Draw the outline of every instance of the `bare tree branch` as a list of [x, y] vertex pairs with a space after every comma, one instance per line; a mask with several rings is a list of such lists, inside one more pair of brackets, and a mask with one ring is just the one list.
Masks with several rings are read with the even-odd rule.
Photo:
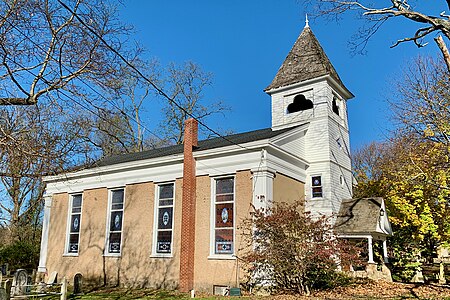
[[[419, 41], [434, 32], [441, 32], [449, 41], [450, 37], [450, 20], [449, 16], [442, 12], [439, 17], [434, 16], [423, 13], [414, 9], [408, 0], [389, 0], [379, 1], [375, 3], [368, 1], [318, 0], [303, 0], [311, 10], [314, 11], [316, 16], [325, 16], [333, 18], [337, 20], [346, 12], [351, 11], [355, 11], [359, 13], [361, 17], [365, 18], [367, 22], [378, 24], [384, 17], [384, 20], [395, 18], [404, 18], [416, 23], [427, 24], [417, 31], [412, 37], [400, 38], [392, 47], [404, 42], [414, 42], [418, 47], [422, 47], [427, 44]], [[353, 51], [362, 52], [357, 48], [364, 48], [367, 44], [367, 42], [374, 33], [375, 24], [368, 30], [360, 30], [358, 39], [362, 39], [362, 42], [353, 42], [356, 47]], [[444, 55], [447, 48], [444, 42], [439, 48]], [[447, 6], [450, 10], [449, 1], [446, 1]]]
[[444, 59], [446, 63], [447, 69], [450, 75], [450, 54], [448, 49], [444, 41], [441, 36], [437, 36], [439, 37], [435, 38], [435, 41], [440, 49], [443, 55]]

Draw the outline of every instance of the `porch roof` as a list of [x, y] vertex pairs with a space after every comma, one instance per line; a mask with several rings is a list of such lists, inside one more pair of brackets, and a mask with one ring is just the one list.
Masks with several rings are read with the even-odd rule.
[[347, 237], [360, 235], [383, 236], [387, 236], [392, 235], [392, 231], [385, 206], [383, 198], [379, 197], [373, 197], [371, 198], [360, 198], [343, 200], [336, 221], [335, 230], [338, 235]]

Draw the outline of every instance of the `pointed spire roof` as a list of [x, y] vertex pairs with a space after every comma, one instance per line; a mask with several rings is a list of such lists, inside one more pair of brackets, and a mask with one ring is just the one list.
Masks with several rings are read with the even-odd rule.
[[322, 76], [327, 75], [331, 76], [341, 85], [345, 88], [335, 69], [326, 55], [319, 42], [313, 33], [309, 26], [308, 21], [306, 21], [306, 25], [301, 33], [281, 66], [272, 82], [265, 90], [265, 91], [297, 83]]

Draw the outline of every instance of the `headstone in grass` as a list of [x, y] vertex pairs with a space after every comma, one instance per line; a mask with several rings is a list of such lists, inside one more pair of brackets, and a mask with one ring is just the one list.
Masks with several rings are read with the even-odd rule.
[[17, 269], [15, 273], [12, 284], [13, 288], [13, 295], [17, 295], [17, 296], [25, 294], [27, 290], [28, 278], [29, 277], [25, 269]]
[[76, 294], [81, 294], [82, 292], [82, 274], [80, 273], [76, 273], [74, 277], [74, 289], [73, 293]]
[[57, 283], [57, 274], [59, 274], [55, 271], [53, 271], [50, 275], [48, 279], [47, 284], [51, 285]]

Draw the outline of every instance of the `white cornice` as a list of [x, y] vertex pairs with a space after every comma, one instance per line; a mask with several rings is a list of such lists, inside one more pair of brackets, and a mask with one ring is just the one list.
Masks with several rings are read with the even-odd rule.
[[330, 85], [334, 88], [346, 99], [348, 100], [349, 99], [354, 98], [354, 95], [344, 86], [338, 83], [332, 76], [328, 75], [325, 75], [315, 78], [307, 80], [297, 83], [273, 89], [266, 91], [267, 94], [271, 95], [275, 93], [281, 92], [289, 89], [293, 89], [323, 81], [327, 81], [332, 84]]
[[310, 122], [302, 122], [299, 126], [293, 127], [292, 130], [287, 131], [284, 133], [277, 135], [270, 139], [270, 141], [271, 143], [275, 143], [279, 141], [289, 137], [296, 134], [306, 131], [308, 129], [309, 125]]
[[[128, 162], [108, 166], [98, 167], [60, 175], [43, 177], [47, 185], [46, 192], [49, 194], [65, 192], [79, 192], [87, 189], [123, 186], [130, 184], [148, 182], [161, 182], [182, 177], [183, 159], [183, 153], [174, 155]], [[277, 170], [290, 176], [304, 180], [305, 170], [309, 164], [306, 160], [279, 147], [269, 139], [264, 139], [243, 144], [240, 144], [244, 147], [233, 145], [194, 152], [194, 157], [197, 163], [197, 175], [207, 175], [214, 176], [226, 173], [232, 173], [240, 170], [253, 168], [260, 163], [260, 149], [268, 149], [272, 157], [267, 161], [268, 165], [273, 165]], [[305, 127], [300, 127], [279, 135], [286, 138], [291, 134], [303, 131]], [[271, 139], [277, 140], [277, 136]]]
[[267, 94], [271, 95], [275, 93], [280, 92], [291, 89], [293, 89], [308, 85], [314, 84], [314, 83], [326, 80], [327, 77], [329, 77], [329, 75], [326, 75], [307, 80], [289, 85], [276, 88], [266, 91]]
[[68, 173], [61, 174], [53, 176], [47, 176], [43, 177], [43, 181], [47, 183], [52, 182], [66, 180], [73, 180], [86, 177], [103, 175], [125, 171], [142, 169], [161, 165], [170, 164], [183, 161], [183, 153], [173, 155], [149, 159], [132, 161], [130, 162], [122, 163], [106, 166], [99, 167], [95, 167], [79, 171]]

